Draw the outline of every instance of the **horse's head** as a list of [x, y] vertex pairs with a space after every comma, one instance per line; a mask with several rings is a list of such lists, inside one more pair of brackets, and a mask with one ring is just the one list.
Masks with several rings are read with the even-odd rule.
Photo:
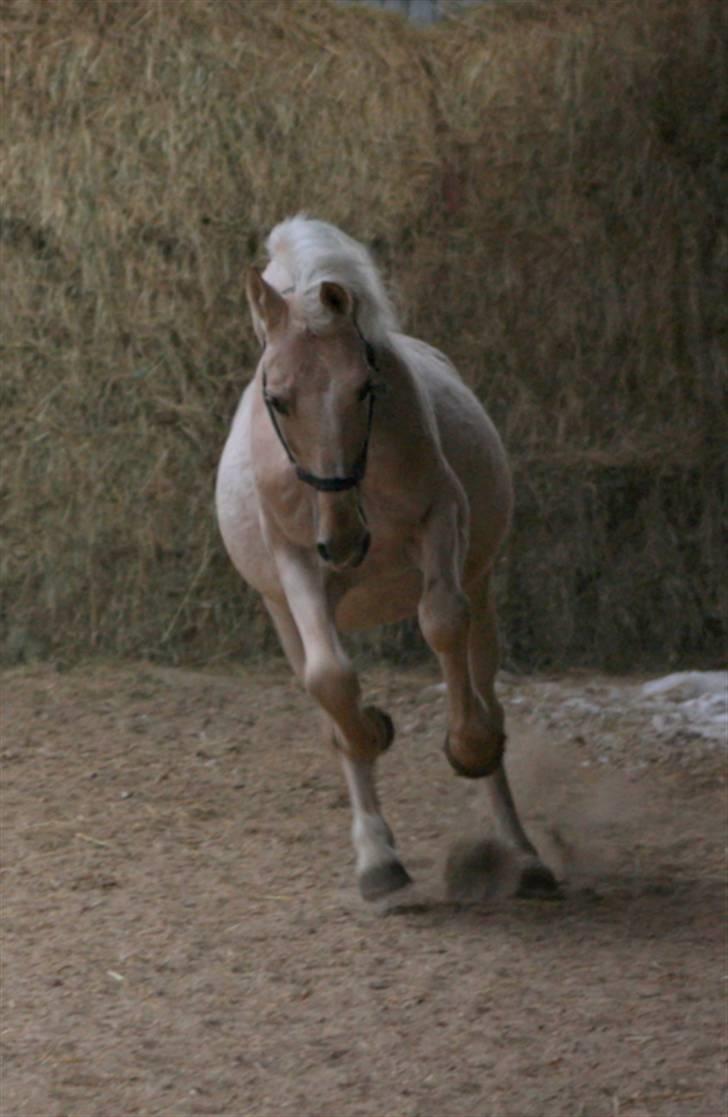
[[257, 332], [264, 346], [261, 388], [271, 423], [301, 482], [316, 490], [316, 547], [322, 560], [338, 568], [358, 565], [365, 558], [370, 540], [358, 490], [365, 474], [376, 387], [375, 357], [372, 348], [362, 336], [356, 324], [354, 297], [341, 285], [326, 281], [302, 296], [288, 301], [253, 268], [248, 276], [247, 293]]

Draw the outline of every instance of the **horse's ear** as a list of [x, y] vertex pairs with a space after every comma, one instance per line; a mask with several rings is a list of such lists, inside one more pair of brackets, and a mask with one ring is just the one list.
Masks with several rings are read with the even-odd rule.
[[255, 331], [261, 343], [265, 342], [267, 336], [283, 322], [287, 315], [287, 305], [283, 297], [270, 285], [266, 282], [261, 273], [256, 267], [251, 267], [247, 273], [246, 282], [246, 293], [252, 316]]
[[353, 317], [354, 311], [354, 300], [352, 294], [345, 288], [337, 283], [329, 281], [325, 281], [320, 284], [319, 294], [320, 300], [323, 306], [336, 316]]

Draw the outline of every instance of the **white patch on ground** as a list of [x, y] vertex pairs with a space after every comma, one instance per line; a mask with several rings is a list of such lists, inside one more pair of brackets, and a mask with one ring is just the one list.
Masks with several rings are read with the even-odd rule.
[[585, 757], [584, 764], [626, 762], [637, 767], [660, 760], [687, 760], [691, 755], [728, 747], [728, 671], [685, 672], [643, 682], [590, 676], [565, 676], [556, 681], [530, 681], [527, 700], [518, 695], [518, 679], [507, 675], [502, 686], [507, 705], [512, 704], [531, 721], [553, 729], [559, 738], [567, 738], [596, 750], [596, 756]]
[[[613, 764], [638, 768], [660, 761], [687, 762], [695, 756], [728, 748], [728, 671], [689, 671], [645, 681], [575, 673], [552, 679], [533, 677], [523, 678], [505, 671], [499, 675], [499, 691], [507, 712], [551, 733], [555, 743], [566, 740], [586, 748], [582, 765]], [[428, 696], [443, 692], [443, 687], [427, 687]]]
[[728, 672], [711, 672], [686, 672], [674, 674], [643, 684], [640, 691], [646, 708], [652, 711], [652, 725], [660, 733], [671, 739], [686, 734], [691, 734], [728, 748]]

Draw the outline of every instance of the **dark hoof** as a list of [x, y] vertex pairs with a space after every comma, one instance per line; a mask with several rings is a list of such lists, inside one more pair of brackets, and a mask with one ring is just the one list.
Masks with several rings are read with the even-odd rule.
[[494, 839], [469, 840], [464, 838], [451, 849], [445, 867], [445, 876], [448, 899], [452, 902], [468, 903], [481, 902], [502, 896], [512, 895], [517, 885], [518, 877], [517, 855], [513, 849]]
[[385, 743], [382, 747], [382, 752], [387, 751], [393, 742], [395, 735], [395, 728], [394, 723], [389, 714], [383, 711], [379, 711], [381, 717], [383, 721], [385, 729]]
[[359, 878], [359, 889], [364, 900], [371, 902], [382, 898], [411, 884], [412, 880], [403, 865], [398, 861], [390, 861], [373, 867], [365, 871]]
[[392, 719], [389, 714], [375, 706], [366, 706], [365, 712], [381, 721], [384, 731], [384, 742], [380, 747], [380, 752], [382, 753], [388, 750], [394, 740], [395, 734], [395, 727]]
[[516, 895], [518, 898], [560, 900], [563, 896], [558, 883], [553, 873], [544, 864], [534, 864], [524, 868], [521, 874], [519, 885]]
[[505, 735], [503, 735], [496, 756], [486, 764], [478, 765], [464, 765], [454, 756], [451, 750], [449, 735], [445, 738], [444, 751], [446, 757], [456, 774], [464, 778], [476, 779], [487, 777], [494, 774], [501, 766], [504, 751]]

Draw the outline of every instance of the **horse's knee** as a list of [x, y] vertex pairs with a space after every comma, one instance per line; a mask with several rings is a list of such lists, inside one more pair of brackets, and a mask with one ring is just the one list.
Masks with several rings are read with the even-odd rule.
[[390, 716], [374, 706], [361, 706], [359, 681], [353, 668], [345, 659], [328, 658], [309, 662], [306, 667], [304, 681], [306, 689], [334, 724], [334, 744], [352, 757], [374, 760], [389, 747], [394, 737], [394, 727]]
[[420, 604], [419, 616], [422, 633], [429, 646], [437, 653], [446, 653], [458, 645], [462, 646], [467, 637], [470, 621], [470, 604], [465, 594], [459, 589], [445, 587], [442, 583], [436, 582], [427, 588]]
[[350, 666], [335, 659], [326, 658], [307, 662], [304, 674], [304, 683], [307, 691], [325, 710], [332, 712], [343, 703], [356, 702], [358, 697], [358, 687], [355, 673]]

